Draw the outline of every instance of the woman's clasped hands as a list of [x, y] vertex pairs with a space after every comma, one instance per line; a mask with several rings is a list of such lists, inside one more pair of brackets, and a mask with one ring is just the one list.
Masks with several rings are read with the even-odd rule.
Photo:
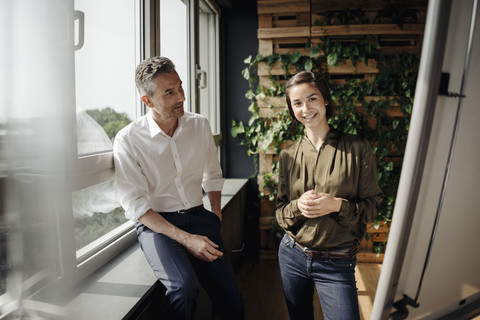
[[331, 213], [340, 211], [342, 200], [341, 198], [334, 197], [327, 193], [317, 193], [313, 190], [309, 190], [304, 193], [297, 201], [297, 206], [303, 216], [307, 218], [315, 218], [330, 214]]

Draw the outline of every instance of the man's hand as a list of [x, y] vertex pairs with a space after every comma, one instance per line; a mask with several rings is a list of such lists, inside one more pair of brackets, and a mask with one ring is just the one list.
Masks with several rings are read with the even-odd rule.
[[184, 241], [180, 242], [193, 256], [202, 260], [210, 262], [215, 260], [223, 256], [223, 253], [217, 249], [219, 246], [210, 240], [208, 237], [199, 235], [192, 234], [188, 234], [184, 239]]
[[315, 193], [312, 189], [303, 194], [297, 201], [297, 206], [301, 212], [304, 217], [311, 218], [315, 218], [329, 214], [333, 212], [337, 212], [341, 209], [342, 199], [340, 198], [336, 198], [326, 193]]
[[194, 256], [205, 261], [212, 261], [217, 259], [223, 255], [222, 251], [216, 250], [219, 246], [213, 242], [207, 237], [188, 233], [170, 223], [150, 208], [146, 213], [139, 218], [139, 221], [153, 231], [163, 234], [179, 243], [187, 249]]

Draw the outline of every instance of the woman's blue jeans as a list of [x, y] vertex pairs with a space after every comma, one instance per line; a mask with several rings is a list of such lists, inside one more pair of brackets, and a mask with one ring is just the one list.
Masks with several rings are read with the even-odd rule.
[[359, 319], [359, 313], [358, 300], [355, 276], [356, 254], [349, 259], [312, 258], [306, 255], [301, 248], [295, 245], [295, 241], [289, 236], [285, 234], [279, 247], [278, 254], [280, 273], [285, 297], [290, 319], [314, 319], [313, 308], [314, 288], [316, 288], [324, 315], [324, 319], [351, 320]]

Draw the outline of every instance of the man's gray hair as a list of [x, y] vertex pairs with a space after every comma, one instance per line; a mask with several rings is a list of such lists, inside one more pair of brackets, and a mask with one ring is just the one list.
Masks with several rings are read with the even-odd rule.
[[175, 71], [175, 66], [173, 62], [169, 59], [165, 57], [156, 56], [154, 57], [148, 58], [139, 64], [136, 69], [135, 80], [137, 88], [141, 96], [145, 95], [152, 96], [155, 90], [155, 85], [153, 81], [159, 75], [165, 73], [169, 73]]

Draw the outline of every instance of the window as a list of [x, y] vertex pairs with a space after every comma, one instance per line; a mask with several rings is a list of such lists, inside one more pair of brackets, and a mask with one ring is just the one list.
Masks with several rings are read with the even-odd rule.
[[[116, 186], [113, 179], [112, 162], [107, 160], [103, 167], [91, 167], [92, 162], [101, 158], [110, 159], [115, 134], [139, 115], [140, 111], [137, 101], [134, 73], [139, 60], [137, 49], [140, 45], [135, 25], [138, 20], [135, 1], [129, 0], [75, 0], [74, 5], [77, 21], [76, 27], [75, 70], [76, 132], [77, 147], [76, 156], [72, 163], [73, 171], [78, 166], [85, 169], [84, 161], [89, 167], [87, 171], [78, 172], [79, 179], [86, 179], [87, 183], [77, 184], [72, 176], [72, 200], [75, 247], [79, 264], [91, 254], [96, 252], [97, 245], [91, 248], [91, 244], [128, 221], [117, 199]], [[105, 171], [101, 180], [96, 173], [91, 177], [86, 176], [85, 172], [93, 171]]]

